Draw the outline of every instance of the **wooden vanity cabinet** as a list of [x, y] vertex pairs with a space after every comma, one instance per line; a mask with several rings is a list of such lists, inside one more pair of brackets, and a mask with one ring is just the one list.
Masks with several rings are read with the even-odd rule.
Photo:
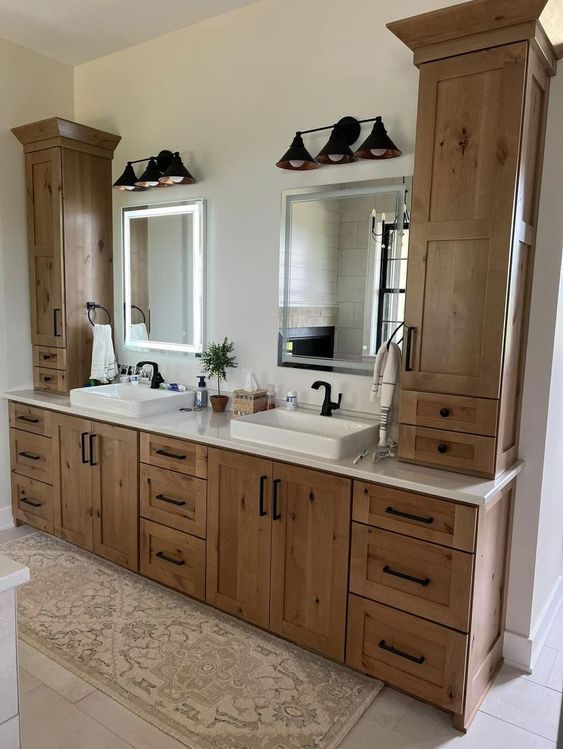
[[[82, 386], [88, 382], [91, 362], [92, 329], [87, 316], [86, 303], [90, 301], [102, 305], [111, 312], [113, 304], [111, 169], [113, 152], [120, 140], [119, 136], [56, 117], [15, 128], [11, 131], [24, 146], [26, 168], [31, 325], [34, 371], [34, 389], [66, 394], [70, 388]], [[107, 322], [103, 312], [99, 312], [98, 322]]]

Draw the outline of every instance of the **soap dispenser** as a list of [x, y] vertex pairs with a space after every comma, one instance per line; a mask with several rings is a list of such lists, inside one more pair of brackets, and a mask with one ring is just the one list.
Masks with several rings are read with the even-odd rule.
[[198, 378], [198, 384], [195, 396], [195, 408], [206, 408], [208, 405], [208, 392], [206, 386], [205, 376], [201, 375]]

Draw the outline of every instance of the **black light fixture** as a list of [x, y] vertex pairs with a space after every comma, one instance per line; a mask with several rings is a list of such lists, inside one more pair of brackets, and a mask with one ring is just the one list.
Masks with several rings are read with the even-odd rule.
[[[179, 152], [174, 152], [167, 150], [163, 150], [156, 156], [152, 156], [127, 162], [126, 168], [120, 177], [114, 182], [113, 187], [120, 190], [146, 190], [154, 187], [159, 188], [167, 187], [177, 184], [192, 184], [196, 182], [195, 178], [191, 175], [182, 162]], [[136, 175], [132, 164], [148, 162], [140, 177]]]
[[[350, 116], [346, 116], [333, 125], [326, 126], [297, 132], [290, 148], [276, 164], [279, 168], [291, 170], [308, 170], [317, 168], [322, 164], [334, 165], [351, 163], [360, 159], [372, 159], [391, 158], [401, 155], [401, 151], [396, 147], [387, 134], [380, 116], [372, 118], [360, 120]], [[329, 140], [314, 160], [303, 143], [302, 135], [325, 130], [332, 130]], [[362, 123], [375, 122], [372, 132], [368, 138], [355, 153], [351, 148], [360, 136]]]
[[379, 115], [375, 120], [375, 123], [371, 132], [367, 139], [362, 143], [355, 153], [356, 156], [362, 159], [384, 159], [393, 158], [401, 155], [401, 152], [389, 137], [383, 123], [382, 119]]

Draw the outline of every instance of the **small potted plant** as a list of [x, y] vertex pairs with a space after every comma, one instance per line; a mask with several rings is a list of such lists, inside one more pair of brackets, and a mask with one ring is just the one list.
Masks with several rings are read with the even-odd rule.
[[234, 344], [225, 337], [223, 343], [209, 343], [206, 348], [202, 353], [201, 358], [203, 372], [210, 376], [217, 378], [217, 389], [218, 393], [210, 398], [213, 411], [217, 413], [224, 413], [228, 400], [228, 396], [221, 395], [220, 388], [220, 382], [226, 380], [226, 370], [229, 368], [237, 368], [237, 363], [236, 358], [233, 353], [234, 349]]

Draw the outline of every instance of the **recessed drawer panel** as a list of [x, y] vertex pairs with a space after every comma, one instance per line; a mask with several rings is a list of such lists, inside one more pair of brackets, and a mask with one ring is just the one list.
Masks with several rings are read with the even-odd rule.
[[53, 486], [16, 474], [12, 474], [12, 504], [14, 517], [34, 527], [50, 533], [54, 533], [53, 514]]
[[141, 498], [140, 503], [141, 515], [146, 518], [182, 531], [204, 538], [206, 534], [206, 503], [207, 481], [168, 470], [141, 464], [140, 474], [141, 480]]
[[33, 367], [34, 389], [62, 394], [68, 393], [67, 380], [67, 375], [66, 371], [62, 370], [51, 369], [43, 367]]
[[14, 428], [44, 436], [51, 437], [51, 413], [42, 409], [17, 403], [10, 402], [9, 407], [9, 414], [10, 426]]
[[354, 593], [457, 629], [468, 632], [472, 584], [473, 555], [434, 544], [359, 524], [353, 522], [350, 590]]
[[66, 370], [66, 349], [35, 345], [33, 347], [33, 365], [37, 367], [44, 368]]
[[419, 494], [370, 483], [354, 481], [354, 492], [353, 517], [355, 521], [462, 550], [473, 552], [475, 544], [477, 508]]
[[52, 483], [52, 442], [49, 438], [10, 428], [11, 460], [11, 468], [12, 472], [50, 484]]
[[349, 601], [347, 651], [346, 663], [381, 680], [387, 684], [459, 714], [463, 706], [467, 635], [350, 594]]
[[140, 525], [140, 570], [141, 574], [195, 598], [205, 600], [205, 572], [206, 544], [203, 540], [141, 518]]
[[409, 391], [403, 390], [401, 394], [400, 409], [400, 422], [409, 425], [441, 429], [494, 437], [497, 432], [498, 410], [499, 401], [495, 400]]
[[140, 437], [140, 446], [141, 462], [176, 471], [201, 478], [207, 478], [207, 447], [182, 440], [146, 433], [142, 433]]
[[496, 442], [494, 438], [427, 428], [408, 426], [401, 423], [400, 430], [398, 453], [399, 459], [429, 466], [491, 478], [495, 476], [495, 452]]

